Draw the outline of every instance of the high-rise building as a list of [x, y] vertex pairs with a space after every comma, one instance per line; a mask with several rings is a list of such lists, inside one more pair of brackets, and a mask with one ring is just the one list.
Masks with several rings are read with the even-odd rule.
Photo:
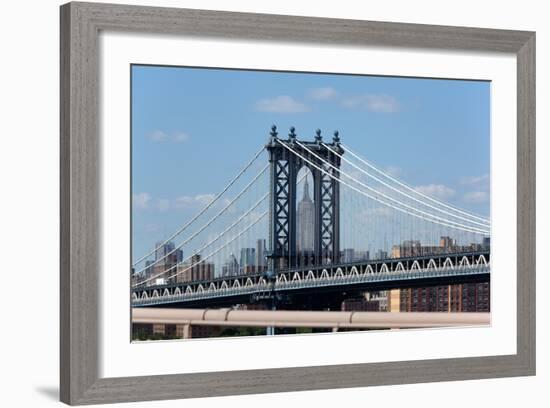
[[156, 243], [155, 244], [155, 260], [158, 260], [162, 258], [168, 253], [175, 248], [175, 245], [171, 242], [164, 243], [162, 242], [158, 242]]
[[460, 285], [461, 306], [460, 311], [465, 312], [490, 312], [490, 282], [483, 282], [481, 283], [467, 283]]
[[194, 281], [213, 280], [215, 273], [215, 266], [214, 264], [201, 259], [201, 255], [195, 254], [187, 261], [178, 265], [177, 270], [176, 282], [185, 282]]
[[406, 257], [420, 255], [422, 254], [422, 247], [420, 241], [416, 240], [405, 240], [399, 245], [393, 245], [391, 252], [391, 257], [394, 258]]
[[342, 250], [341, 261], [341, 262], [346, 263], [351, 263], [355, 261], [355, 250], [352, 248], [346, 248]]
[[183, 251], [180, 249], [176, 249], [174, 242], [159, 242], [155, 244], [154, 261], [148, 259], [145, 264], [145, 272], [142, 279], [152, 279], [147, 282], [147, 285], [153, 285], [170, 283], [176, 279], [171, 276], [175, 274], [179, 264], [183, 261]]
[[256, 268], [256, 272], [263, 272], [267, 269], [266, 256], [265, 258], [266, 246], [266, 240], [264, 239], [258, 239], [256, 242], [256, 248], [255, 255], [256, 259], [255, 264]]
[[314, 204], [310, 197], [308, 179], [306, 175], [302, 200], [298, 203], [297, 212], [297, 251], [312, 251], [314, 248], [314, 219], [315, 209]]
[[440, 239], [440, 247], [444, 248], [448, 250], [453, 250], [456, 245], [456, 241], [452, 238], [448, 236], [442, 236]]
[[255, 248], [241, 248], [240, 260], [239, 264], [241, 273], [251, 273], [255, 272], [255, 264], [256, 260], [255, 253]]
[[452, 253], [473, 251], [477, 251], [490, 248], [490, 241], [488, 237], [484, 238], [482, 243], [473, 243], [466, 245], [458, 245], [455, 239], [448, 236], [441, 236], [440, 238], [439, 245], [423, 245], [417, 240], [406, 240], [398, 245], [393, 245], [391, 252], [391, 257], [396, 258], [428, 255], [448, 253]]
[[488, 282], [470, 283], [413, 288], [400, 289], [399, 305], [400, 311], [405, 312], [490, 312], [490, 286]]
[[153, 267], [154, 261], [150, 260], [146, 260], [145, 263], [145, 268], [144, 272], [145, 272], [144, 278], [146, 279], [152, 276], [153, 274]]
[[368, 250], [354, 250], [354, 261], [366, 261], [370, 260], [370, 254]]
[[175, 249], [175, 244], [172, 242], [165, 242], [167, 243], [160, 242], [155, 243], [155, 260], [157, 264], [159, 263], [172, 264], [176, 263], [181, 262], [183, 257], [183, 253], [181, 249]]
[[234, 254], [232, 252], [222, 267], [222, 276], [230, 276], [237, 275], [239, 272], [239, 264]]

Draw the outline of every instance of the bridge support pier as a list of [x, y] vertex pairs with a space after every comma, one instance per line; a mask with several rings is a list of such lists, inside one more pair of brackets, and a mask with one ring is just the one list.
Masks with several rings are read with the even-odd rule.
[[177, 336], [181, 338], [186, 339], [192, 338], [192, 328], [190, 324], [177, 324], [176, 327], [176, 332]]

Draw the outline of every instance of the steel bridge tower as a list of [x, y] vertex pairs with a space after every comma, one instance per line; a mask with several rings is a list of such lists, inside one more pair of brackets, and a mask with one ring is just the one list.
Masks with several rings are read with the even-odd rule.
[[[297, 267], [297, 231], [296, 214], [297, 192], [297, 174], [304, 165], [311, 171], [313, 178], [314, 214], [314, 242], [313, 257], [315, 265], [338, 262], [340, 257], [339, 238], [339, 218], [340, 214], [338, 172], [325, 163], [329, 163], [339, 170], [341, 159], [323, 145], [321, 131], [317, 129], [314, 141], [300, 141], [307, 149], [298, 144], [294, 126], [290, 128], [290, 132], [287, 139], [279, 139], [276, 126], [272, 126], [269, 141], [265, 148], [269, 152], [270, 172], [270, 203], [268, 268], [271, 273], [275, 273], [280, 269]], [[326, 144], [341, 155], [345, 152], [341, 147], [338, 131], [335, 131], [332, 142]], [[284, 145], [304, 158], [299, 157], [287, 149]]]

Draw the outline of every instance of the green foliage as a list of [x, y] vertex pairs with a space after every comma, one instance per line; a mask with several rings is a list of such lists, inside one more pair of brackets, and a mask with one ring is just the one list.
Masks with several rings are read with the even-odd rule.
[[150, 341], [167, 340], [180, 339], [175, 335], [170, 335], [159, 333], [150, 333], [142, 329], [132, 330], [132, 341]]
[[302, 328], [296, 328], [296, 334], [308, 334], [312, 333], [312, 329], [310, 328], [306, 328], [300, 327]]
[[266, 328], [250, 327], [227, 327], [222, 330], [218, 337], [223, 337], [246, 336], [257, 336], [266, 334]]

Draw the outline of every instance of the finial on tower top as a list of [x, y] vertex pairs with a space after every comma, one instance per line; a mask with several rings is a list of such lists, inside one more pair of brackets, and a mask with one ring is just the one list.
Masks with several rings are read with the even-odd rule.
[[322, 141], [321, 130], [322, 129], [317, 129], [316, 132], [315, 141], [316, 139], [317, 143], [320, 143]]
[[270, 134], [271, 138], [270, 143], [275, 143], [275, 139], [277, 139], [277, 134], [278, 136], [277, 129], [276, 125], [272, 125]]
[[336, 130], [334, 132], [333, 140], [334, 144], [339, 144], [340, 142], [339, 132], [340, 131]]
[[292, 142], [294, 142], [296, 139], [295, 127], [293, 126], [290, 127], [289, 140]]

